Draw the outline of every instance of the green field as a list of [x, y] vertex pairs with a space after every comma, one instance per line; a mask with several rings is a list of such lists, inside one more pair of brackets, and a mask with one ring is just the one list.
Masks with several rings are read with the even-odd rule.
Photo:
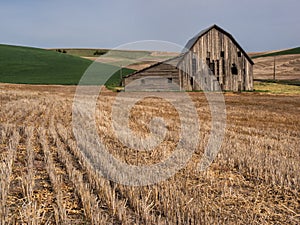
[[287, 55], [296, 54], [300, 54], [300, 47], [295, 48], [289, 49], [287, 50], [279, 51], [271, 53], [260, 55], [255, 56], [251, 57], [254, 59], [256, 58], [267, 57], [272, 56]]
[[[52, 84], [73, 85], [78, 84], [82, 76], [92, 63], [92, 61], [75, 56], [62, 53], [35, 48], [14, 46], [4, 45], [0, 45], [0, 82], [9, 83], [36, 84]], [[110, 86], [115, 86], [119, 85], [120, 79], [120, 72], [118, 67], [102, 63], [98, 63], [93, 68], [93, 76], [91, 80], [88, 84], [101, 84], [101, 79], [105, 79], [111, 75], [109, 74], [114, 74], [105, 85]], [[123, 67], [122, 72], [123, 76], [124, 76], [135, 71]]]
[[106, 57], [110, 57], [126, 59], [134, 59], [151, 56], [151, 51], [138, 51], [124, 50], [120, 50], [100, 49], [87, 49], [81, 48], [83, 49], [77, 48], [60, 48], [56, 49], [50, 49], [51, 51], [62, 52], [67, 53], [65, 54], [83, 57], [99, 57], [99, 56], [107, 54]]

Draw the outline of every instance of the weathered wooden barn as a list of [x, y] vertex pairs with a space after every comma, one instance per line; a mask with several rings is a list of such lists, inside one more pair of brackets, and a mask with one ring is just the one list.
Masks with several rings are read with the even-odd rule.
[[125, 86], [125, 90], [129, 91], [134, 90], [132, 91], [147, 90], [151, 91], [176, 90], [180, 90], [179, 71], [177, 67], [179, 60], [181, 60], [181, 55], [176, 57], [160, 62], [154, 64], [148, 67], [126, 76], [123, 81], [123, 85]]
[[197, 35], [188, 41], [182, 54], [176, 58], [161, 62], [127, 76], [124, 81], [125, 87], [134, 80], [140, 79], [142, 85], [145, 85], [145, 80], [140, 78], [153, 77], [147, 82], [159, 84], [160, 80], [164, 80], [171, 84], [173, 82], [178, 84], [181, 90], [211, 90], [248, 91], [253, 90], [253, 66], [254, 64], [252, 60], [233, 37], [233, 36], [218, 26], [214, 25], [197, 34]]

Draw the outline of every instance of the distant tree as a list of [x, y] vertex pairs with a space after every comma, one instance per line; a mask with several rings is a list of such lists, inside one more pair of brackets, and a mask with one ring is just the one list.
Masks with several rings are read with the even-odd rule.
[[108, 51], [104, 50], [97, 50], [94, 52], [94, 56], [99, 55], [103, 55]]
[[58, 50], [56, 51], [61, 53], [61, 50], [60, 49], [56, 49]]
[[67, 53], [67, 51], [65, 50], [63, 50], [63, 53]]
[[94, 55], [100, 55], [100, 53], [97, 49], [94, 53]]

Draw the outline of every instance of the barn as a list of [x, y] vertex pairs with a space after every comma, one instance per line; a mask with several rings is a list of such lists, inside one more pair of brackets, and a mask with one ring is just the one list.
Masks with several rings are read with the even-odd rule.
[[179, 62], [182, 58], [182, 54], [178, 56], [161, 62], [160, 62], [128, 75], [124, 78], [123, 83], [125, 87], [125, 91], [151, 91], [176, 90], [180, 90], [179, 71], [177, 66]]
[[[182, 54], [175, 58], [162, 62], [158, 63], [128, 76], [124, 78], [125, 90], [128, 84], [134, 80], [140, 79], [141, 85], [147, 85], [145, 82], [146, 77], [151, 77], [148, 83], [149, 86], [151, 82], [157, 86], [162, 80], [162, 89], [167, 86], [163, 85], [166, 83], [173, 83], [179, 85], [180, 89], [190, 91], [203, 90], [205, 86], [207, 90], [249, 91], [253, 91], [253, 67], [254, 63], [232, 35], [217, 25], [213, 25], [199, 33], [187, 42]], [[209, 71], [207, 72], [202, 68], [205, 68]]]

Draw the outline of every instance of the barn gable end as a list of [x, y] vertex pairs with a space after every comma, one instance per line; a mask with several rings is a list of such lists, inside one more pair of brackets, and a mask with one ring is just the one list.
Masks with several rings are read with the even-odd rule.
[[[233, 36], [216, 25], [214, 25], [209, 28], [202, 31], [190, 40], [187, 44], [185, 48], [187, 52], [178, 65], [179, 69], [180, 85], [183, 90], [198, 90], [202, 88], [195, 82], [190, 81], [194, 79], [198, 80], [196, 74], [193, 74], [192, 67], [193, 61], [197, 63], [197, 68], [200, 68], [202, 64], [206, 64], [210, 68], [212, 75], [208, 81], [205, 77], [205, 82], [211, 84], [210, 90], [216, 90], [214, 83], [218, 82], [222, 90], [239, 91], [249, 91], [253, 90], [253, 61], [241, 47], [233, 37]], [[193, 58], [189, 55], [193, 53]], [[201, 76], [200, 78], [200, 84], [201, 82]]]

